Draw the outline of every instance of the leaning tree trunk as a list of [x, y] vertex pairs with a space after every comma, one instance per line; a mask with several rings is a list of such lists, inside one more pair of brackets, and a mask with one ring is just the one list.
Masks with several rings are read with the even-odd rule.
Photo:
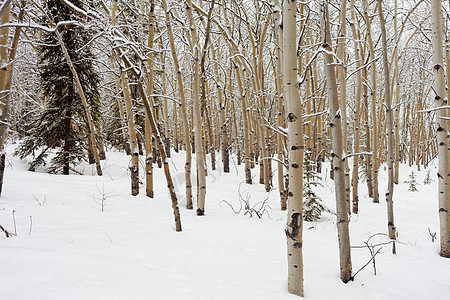
[[349, 235], [348, 222], [344, 167], [342, 129], [341, 122], [341, 114], [339, 108], [339, 102], [333, 57], [332, 53], [331, 37], [328, 10], [328, 2], [324, 2], [321, 8], [321, 27], [324, 52], [323, 53], [327, 88], [330, 108], [329, 113], [332, 142], [332, 154], [335, 187], [336, 207], [339, 248], [340, 264], [340, 276], [342, 281], [346, 283], [352, 279], [352, 270]]
[[393, 115], [391, 104], [391, 99], [390, 80], [388, 59], [387, 52], [387, 43], [385, 25], [385, 21], [383, 15], [382, 4], [382, 0], [378, 0], [378, 13], [380, 21], [380, 27], [382, 35], [383, 59], [383, 63], [385, 82], [385, 96], [386, 118], [387, 123], [386, 128], [388, 136], [387, 146], [388, 154], [387, 160], [388, 166], [388, 190], [386, 194], [387, 207], [388, 223], [389, 237], [392, 239], [396, 239], [396, 234], [394, 222], [393, 202], [394, 182], [394, 146]]
[[191, 157], [192, 153], [190, 141], [190, 128], [188, 120], [187, 109], [187, 102], [185, 98], [185, 93], [183, 83], [183, 77], [181, 71], [179, 67], [179, 62], [178, 57], [176, 51], [176, 47], [172, 30], [170, 16], [166, 0], [162, 0], [162, 5], [164, 9], [165, 13], [165, 21], [169, 38], [171, 52], [176, 75], [181, 103], [181, 118], [183, 122], [183, 127], [184, 141], [186, 153], [185, 169], [186, 193], [186, 207], [189, 209], [193, 209], [192, 194], [191, 171]]
[[[450, 258], [450, 199], [449, 195], [450, 183], [449, 164], [450, 156], [448, 148], [449, 147], [448, 122], [447, 118], [448, 116], [446, 109], [438, 109], [436, 122], [437, 128], [438, 152], [439, 163], [438, 168], [439, 211], [440, 227], [440, 256]], [[445, 83], [443, 61], [443, 53], [442, 4], [442, 0], [432, 0], [432, 33], [433, 59], [434, 87], [436, 104], [436, 108], [442, 107], [448, 104], [445, 98]]]
[[288, 146], [289, 180], [291, 183], [289, 187], [288, 198], [288, 210], [286, 234], [287, 238], [288, 264], [288, 289], [290, 293], [303, 297], [304, 293], [303, 288], [303, 273], [302, 242], [303, 221], [302, 212], [303, 190], [303, 155], [304, 155], [302, 115], [300, 95], [300, 91], [297, 85], [297, 78], [298, 74], [296, 48], [296, 13], [297, 1], [285, 0], [283, 10], [284, 21], [283, 26], [283, 61], [284, 93], [287, 106], [288, 136]]
[[56, 29], [55, 33], [57, 37], [59, 43], [66, 59], [68, 65], [74, 78], [75, 83], [79, 94], [82, 101], [83, 107], [85, 111], [89, 133], [89, 137], [91, 141], [92, 147], [92, 152], [93, 150], [96, 165], [97, 175], [100, 176], [102, 175], [100, 160], [98, 149], [95, 137], [95, 130], [93, 122], [88, 105], [86, 97], [77, 73], [74, 66], [66, 47], [62, 39], [60, 32]]

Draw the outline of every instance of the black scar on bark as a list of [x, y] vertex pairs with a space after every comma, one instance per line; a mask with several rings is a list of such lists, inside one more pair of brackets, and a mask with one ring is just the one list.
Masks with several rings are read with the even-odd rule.
[[[294, 240], [296, 240], [301, 228], [301, 213], [293, 213], [291, 217], [291, 221], [288, 225], [288, 227], [285, 231], [286, 236], [291, 239]], [[289, 228], [291, 228], [291, 233], [290, 231], [289, 233]], [[300, 219], [300, 223], [299, 225], [299, 221]]]

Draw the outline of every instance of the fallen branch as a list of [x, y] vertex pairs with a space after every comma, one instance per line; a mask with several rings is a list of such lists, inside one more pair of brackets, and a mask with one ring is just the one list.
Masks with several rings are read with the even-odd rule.
[[0, 226], [0, 230], [3, 231], [7, 239], [8, 238], [11, 236], [11, 232], [10, 234], [1, 224]]

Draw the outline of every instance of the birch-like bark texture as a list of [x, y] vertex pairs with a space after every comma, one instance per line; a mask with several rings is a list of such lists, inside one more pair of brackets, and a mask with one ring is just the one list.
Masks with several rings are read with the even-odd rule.
[[396, 240], [396, 232], [394, 222], [393, 202], [394, 184], [394, 142], [393, 121], [393, 117], [391, 95], [390, 83], [389, 66], [387, 52], [387, 42], [385, 25], [385, 21], [383, 15], [382, 0], [378, 0], [378, 14], [380, 21], [380, 26], [382, 37], [382, 46], [383, 50], [382, 52], [383, 56], [384, 80], [386, 119], [387, 124], [386, 129], [388, 137], [387, 147], [388, 181], [388, 189], [386, 193], [387, 209], [388, 224], [389, 238]]
[[[153, 153], [152, 132], [149, 119], [149, 115], [145, 114], [145, 140], [144, 138], [145, 146], [145, 165], [146, 187], [146, 195], [151, 198], [155, 197], [154, 196], [153, 181]], [[155, 21], [154, 11], [155, 7], [154, 0], [150, 0], [149, 23], [149, 29], [147, 45], [151, 52], [154, 45]], [[148, 72], [149, 73], [148, 77], [147, 94], [152, 95], [153, 94], [154, 72], [154, 61], [155, 53], [149, 53], [149, 59], [147, 60]], [[167, 100], [165, 97], [165, 108], [167, 105]], [[165, 76], [164, 71], [162, 76]], [[153, 101], [150, 102], [152, 105]], [[166, 126], [167, 129], [167, 123]], [[167, 152], [167, 146], [166, 149]], [[170, 154], [170, 148], [169, 151]]]
[[193, 91], [193, 121], [195, 130], [194, 134], [195, 144], [196, 164], [197, 176], [197, 215], [204, 215], [206, 191], [206, 182], [203, 141], [203, 130], [201, 114], [200, 87], [200, 48], [197, 34], [197, 30], [192, 11], [192, 1], [188, 0], [186, 9], [188, 14], [193, 48], [193, 66], [194, 70]]
[[166, 0], [161, 0], [162, 4], [165, 14], [165, 18], [166, 26], [169, 37], [171, 52], [178, 85], [178, 89], [181, 102], [181, 117], [183, 124], [184, 141], [186, 153], [185, 171], [186, 191], [186, 207], [189, 209], [193, 209], [192, 196], [191, 169], [192, 153], [190, 139], [190, 128], [188, 120], [187, 109], [187, 103], [185, 97], [183, 82], [183, 78], [179, 66], [179, 61], [177, 56], [175, 43], [173, 34], [171, 24], [170, 16]]
[[120, 75], [123, 93], [125, 102], [126, 112], [126, 116], [128, 123], [129, 132], [131, 148], [131, 164], [130, 168], [131, 184], [131, 195], [135, 196], [139, 194], [139, 151], [137, 141], [135, 125], [134, 114], [132, 108], [132, 101], [128, 79], [125, 72], [121, 70]]
[[[363, 82], [361, 73], [363, 64], [362, 59], [360, 45], [357, 41], [358, 39], [356, 14], [354, 4], [354, 0], [350, 0], [351, 18], [351, 26], [352, 34], [354, 42], [354, 46], [356, 65], [357, 69], [359, 69], [356, 74], [356, 84], [355, 105], [354, 132], [354, 146], [353, 153], [360, 153], [360, 125], [361, 103], [361, 95]], [[359, 155], [355, 155], [353, 158], [352, 187], [352, 213], [358, 213], [358, 194], [359, 172]]]
[[[274, 32], [276, 45], [276, 49], [275, 53], [276, 57], [276, 66], [275, 68], [277, 93], [276, 96], [278, 100], [277, 125], [282, 129], [284, 126], [284, 105], [283, 90], [284, 86], [282, 72], [282, 53], [281, 49], [282, 45], [282, 41], [281, 18], [281, 9], [279, 0], [275, 0], [274, 22], [275, 24]], [[278, 189], [279, 189], [281, 210], [287, 210], [287, 198], [284, 175], [284, 145], [283, 141], [284, 137], [278, 134], [276, 138], [277, 144], [277, 156], [278, 160], [277, 167]]]
[[364, 16], [365, 21], [367, 28], [367, 40], [369, 47], [370, 58], [372, 62], [370, 66], [371, 78], [370, 82], [371, 86], [371, 90], [370, 92], [371, 96], [370, 107], [371, 122], [372, 128], [372, 153], [373, 151], [372, 160], [372, 186], [373, 190], [372, 194], [374, 203], [379, 203], [378, 180], [378, 171], [379, 167], [378, 156], [378, 146], [379, 142], [378, 137], [378, 127], [376, 105], [377, 97], [376, 66], [374, 45], [373, 45], [371, 29], [371, 21], [369, 15], [367, 0], [363, 0]]
[[[127, 126], [127, 123], [125, 119], [125, 114], [123, 104], [120, 97], [116, 97], [117, 101], [117, 105], [119, 109], [119, 112], [121, 124], [121, 129], [124, 149], [127, 155], [131, 155], [131, 148], [130, 144], [129, 137], [126, 130]], [[119, 94], [121, 90], [120, 80], [120, 76], [117, 75], [119, 72], [117, 64], [115, 61], [115, 56], [113, 52], [110, 58], [110, 64], [113, 71], [112, 76], [115, 82], [116, 93]], [[110, 19], [113, 26], [118, 26], [118, 19], [116, 15], [118, 10], [118, 5], [117, 0], [112, 0], [112, 7], [110, 15]]]
[[[347, 145], [348, 134], [347, 113], [347, 90], [345, 74], [345, 70], [342, 67], [337, 70], [338, 77], [337, 79], [339, 86], [339, 101], [342, 120], [343, 155], [345, 156], [348, 152]], [[346, 39], [345, 41], [346, 33], [346, 23], [347, 1], [341, 1], [341, 4], [339, 18], [339, 36], [340, 38], [338, 42], [338, 56], [342, 63], [344, 63], [346, 58]], [[346, 159], [344, 162], [345, 186], [347, 205], [348, 212], [350, 215], [350, 173], [348, 160]]]
[[[6, 159], [6, 154], [4, 148], [4, 144], [6, 140], [7, 132], [9, 121], [10, 99], [13, 76], [14, 64], [15, 57], [17, 52], [17, 48], [21, 31], [21, 27], [16, 27], [8, 59], [6, 48], [8, 40], [8, 27], [0, 29], [0, 66], [6, 66], [6, 73], [3, 67], [0, 71], [0, 100], [1, 113], [0, 120], [0, 197], [2, 192]], [[5, 14], [2, 15], [1, 20], [1, 24], [8, 23], [10, 16], [10, 4], [5, 9]], [[19, 23], [23, 21], [25, 1], [21, 0], [21, 7], [18, 18]]]
[[235, 70], [238, 87], [238, 94], [241, 100], [242, 112], [243, 121], [244, 141], [244, 161], [245, 179], [247, 184], [252, 184], [252, 179], [250, 165], [250, 142], [251, 144], [250, 137], [250, 130], [248, 113], [247, 108], [247, 104], [246, 95], [244, 94], [241, 74], [241, 70], [240, 63], [236, 62], [234, 66]]
[[[142, 80], [138, 80], [137, 83], [138, 89], [142, 98], [145, 110], [145, 112], [148, 116], [149, 121], [153, 134], [155, 138], [156, 144], [160, 152], [163, 164], [163, 167], [168, 189], [171, 199], [176, 231], [178, 232], [182, 231], [181, 220], [178, 204], [178, 200], [175, 191], [171, 174], [170, 173], [169, 163], [166, 156], [163, 142], [161, 138], [157, 124], [147, 96], [145, 87]], [[117, 46], [115, 49], [117, 56], [121, 58], [126, 67], [133, 75], [138, 76], [139, 74], [133, 66], [129, 59], [123, 51]]]
[[394, 101], [395, 109], [394, 129], [395, 131], [395, 151], [394, 174], [394, 183], [397, 184], [399, 183], [399, 175], [400, 153], [400, 140], [399, 127], [400, 117], [399, 119], [400, 111], [400, 105], [399, 107], [400, 99], [400, 89], [399, 68], [398, 63], [399, 59], [398, 52], [398, 30], [397, 26], [398, 8], [398, 0], [394, 0], [394, 17], [393, 15], [394, 23], [393, 21], [394, 29], [394, 38], [396, 42], [393, 54], [394, 66], [393, 84], [395, 87]]
[[288, 206], [287, 226], [286, 228], [288, 259], [288, 289], [290, 293], [303, 297], [304, 293], [303, 288], [303, 266], [302, 249], [303, 243], [302, 239], [303, 223], [302, 209], [303, 203], [303, 158], [304, 154], [303, 125], [301, 103], [299, 87], [297, 81], [298, 74], [296, 48], [296, 15], [297, 1], [285, 0], [283, 10], [283, 63], [284, 93], [287, 106], [288, 138], [288, 151], [289, 179]]
[[[218, 64], [214, 64], [214, 71], [217, 78], [216, 89], [217, 89], [219, 110], [220, 110], [219, 115], [219, 125], [221, 137], [220, 142], [221, 140], [221, 149], [222, 155], [223, 169], [225, 173], [230, 173], [229, 145], [228, 128], [226, 118], [226, 104], [224, 100], [224, 92], [222, 84], [224, 84], [220, 77], [219, 72], [219, 68]], [[210, 50], [211, 52], [212, 61], [216, 61], [216, 50], [213, 46]]]
[[[205, 38], [203, 48], [202, 47], [200, 62], [199, 61], [200, 72], [199, 76], [201, 87], [200, 120], [200, 124], [202, 114], [205, 120], [208, 133], [211, 152], [210, 150], [212, 170], [215, 170], [215, 150], [213, 128], [211, 124], [210, 117], [208, 110], [207, 101], [207, 76], [205, 64], [206, 59], [208, 50], [208, 45], [210, 41], [211, 27], [211, 21], [213, 10], [214, 10], [215, 0], [212, 0], [211, 3], [207, 18], [207, 23], [205, 33]], [[199, 176], [199, 205], [197, 211], [197, 215], [204, 215], [205, 208], [206, 194], [206, 159], [204, 156], [203, 159], [201, 167], [203, 171], [202, 177]], [[204, 146], [202, 150], [204, 154]]]
[[336, 81], [335, 69], [332, 52], [331, 35], [329, 22], [328, 3], [326, 0], [321, 7], [321, 16], [320, 20], [321, 24], [323, 53], [325, 73], [329, 104], [329, 113], [332, 142], [332, 149], [331, 154], [333, 162], [336, 204], [337, 224], [340, 262], [340, 276], [342, 281], [346, 283], [352, 279], [352, 270], [349, 233], [348, 225], [347, 202], [345, 186], [345, 180], [343, 156], [343, 146], [341, 118], [341, 113], [339, 109], [339, 99]]
[[[7, 50], [9, 27], [5, 27], [0, 29], [0, 87], [0, 99], [3, 99], [0, 103], [1, 110], [0, 131], [1, 129], [0, 142], [0, 150], [3, 156], [4, 149], [3, 149], [6, 137], [6, 124], [8, 124], [8, 114], [9, 106], [7, 101], [3, 101], [8, 92], [6, 88], [7, 73], [8, 67], [6, 67], [8, 64], [8, 57]], [[5, 10], [1, 17], [1, 24], [9, 23], [10, 17], [10, 13], [11, 5], [8, 5]]]
[[[446, 109], [441, 109], [437, 111], [436, 123], [437, 129], [438, 153], [439, 164], [438, 165], [438, 189], [440, 229], [440, 255], [444, 257], [450, 258], [450, 203], [449, 192], [450, 186], [449, 182], [450, 176], [449, 172], [450, 168], [449, 159], [450, 161], [449, 149], [448, 120], [444, 119], [449, 116]], [[443, 53], [442, 0], [432, 0], [432, 43], [433, 51], [432, 58], [433, 62], [434, 84], [433, 84], [435, 95], [436, 107], [444, 106], [449, 103], [445, 97], [445, 85]]]

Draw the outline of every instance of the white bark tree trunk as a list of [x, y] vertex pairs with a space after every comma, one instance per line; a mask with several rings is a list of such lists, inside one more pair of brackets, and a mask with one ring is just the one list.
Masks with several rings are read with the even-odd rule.
[[283, 63], [284, 93], [287, 106], [288, 136], [288, 147], [289, 179], [288, 206], [287, 226], [286, 230], [288, 258], [288, 289], [290, 293], [303, 297], [304, 293], [303, 288], [303, 268], [302, 247], [303, 243], [302, 239], [303, 223], [302, 210], [303, 202], [303, 158], [304, 154], [303, 125], [300, 92], [297, 81], [298, 71], [297, 65], [296, 40], [296, 22], [297, 0], [284, 0], [283, 15]]
[[349, 233], [348, 225], [347, 202], [345, 186], [345, 177], [344, 170], [342, 128], [341, 122], [341, 113], [339, 109], [339, 100], [335, 74], [335, 70], [332, 52], [331, 36], [330, 29], [328, 11], [328, 2], [324, 2], [321, 8], [321, 16], [322, 46], [325, 51], [323, 52], [326, 81], [329, 103], [330, 107], [329, 112], [330, 123], [332, 142], [332, 154], [335, 188], [337, 223], [340, 261], [340, 274], [341, 280], [345, 283], [352, 279], [352, 270]]
[[391, 106], [391, 94], [390, 83], [389, 66], [387, 52], [387, 44], [385, 22], [383, 15], [382, 0], [378, 0], [378, 14], [380, 21], [380, 27], [382, 35], [383, 63], [385, 82], [384, 90], [385, 90], [386, 123], [386, 129], [388, 137], [387, 144], [388, 158], [387, 156], [388, 170], [388, 190], [386, 194], [389, 238], [396, 240], [396, 232], [394, 222], [393, 202], [394, 182], [394, 143], [393, 120], [393, 114]]
[[190, 140], [190, 129], [187, 112], [187, 107], [183, 83], [183, 78], [179, 66], [179, 61], [177, 56], [175, 43], [171, 25], [170, 16], [166, 0], [161, 0], [165, 13], [165, 21], [169, 37], [172, 57], [176, 75], [178, 85], [178, 89], [181, 101], [181, 118], [183, 122], [183, 129], [184, 139], [186, 154], [185, 171], [186, 191], [186, 207], [189, 209], [193, 209], [192, 198], [191, 167], [191, 156], [192, 154]]
[[[450, 186], [449, 182], [450, 178], [449, 173], [450, 169], [449, 158], [450, 160], [449, 147], [449, 135], [448, 120], [444, 119], [449, 115], [446, 109], [439, 109], [437, 113], [436, 123], [437, 127], [438, 153], [439, 162], [438, 169], [438, 189], [440, 229], [440, 255], [444, 257], [450, 258], [450, 203], [449, 192]], [[432, 0], [432, 34], [434, 85], [436, 107], [447, 105], [448, 101], [445, 98], [445, 81], [444, 74], [443, 55], [442, 0]]]

